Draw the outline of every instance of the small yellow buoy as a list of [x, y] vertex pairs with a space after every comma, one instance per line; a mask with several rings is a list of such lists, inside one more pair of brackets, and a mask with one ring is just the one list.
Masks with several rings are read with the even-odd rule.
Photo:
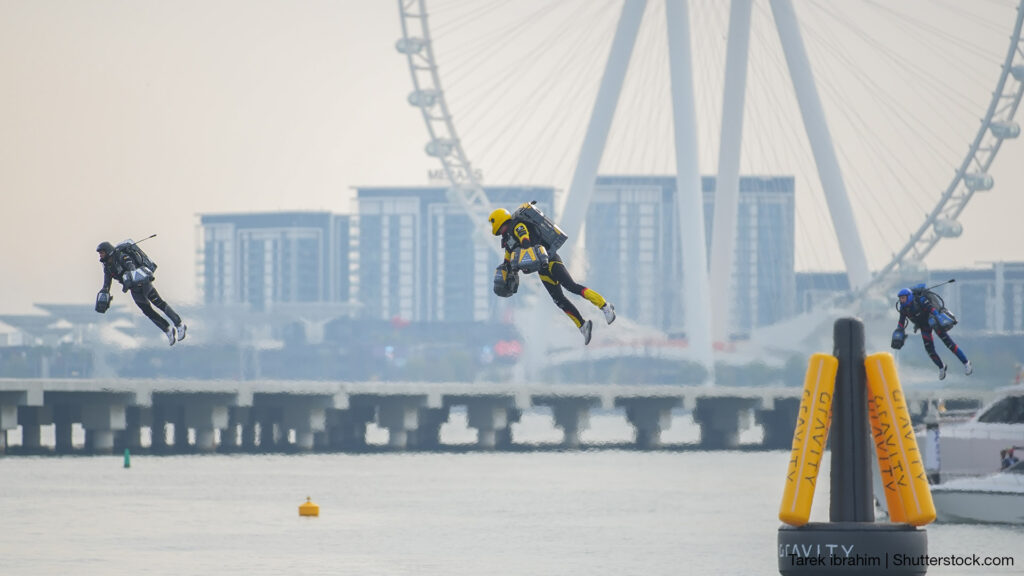
[[319, 506], [314, 503], [312, 503], [310, 497], [307, 497], [307, 501], [299, 506], [299, 516], [306, 516], [317, 517], [319, 514]]

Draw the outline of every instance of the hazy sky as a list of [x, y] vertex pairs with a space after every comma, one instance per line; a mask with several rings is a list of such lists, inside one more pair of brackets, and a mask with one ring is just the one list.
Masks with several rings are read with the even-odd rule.
[[4, 200], [0, 216], [5, 246], [0, 261], [4, 274], [0, 312], [29, 313], [32, 302], [91, 302], [103, 279], [94, 249], [100, 241], [159, 234], [143, 246], [159, 265], [157, 288], [171, 304], [194, 299], [197, 214], [209, 212], [280, 210], [348, 210], [351, 185], [420, 183], [431, 163], [421, 150], [425, 139], [421, 120], [404, 100], [409, 88], [408, 70], [394, 48], [399, 30], [396, 3], [375, 1], [259, 2], [204, 2], [1, 2], [0, 9], [0, 187]]
[[[351, 211], [351, 186], [426, 184], [426, 172], [438, 165], [422, 151], [427, 138], [420, 116], [405, 100], [410, 90], [409, 71], [393, 46], [400, 35], [397, 3], [389, 0], [156, 2], [152, 1], [0, 1], [0, 216], [5, 249], [0, 254], [0, 313], [30, 313], [34, 302], [80, 302], [90, 307], [103, 277], [94, 251], [97, 243], [159, 234], [143, 246], [159, 264], [157, 287], [171, 304], [195, 301], [198, 213], [279, 210]], [[948, 265], [970, 265], [979, 260], [1024, 259], [1024, 243], [1012, 236], [1024, 211], [1024, 147], [1011, 141], [991, 171], [1002, 188], [971, 203], [964, 218], [965, 232], [955, 248], [941, 247]], [[955, 144], [965, 149], [971, 133]]]

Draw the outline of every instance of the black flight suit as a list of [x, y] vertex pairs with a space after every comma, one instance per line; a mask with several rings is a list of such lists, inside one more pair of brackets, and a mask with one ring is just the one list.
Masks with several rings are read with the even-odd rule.
[[125, 274], [137, 269], [135, 264], [127, 253], [122, 250], [116, 250], [112, 247], [106, 251], [107, 256], [100, 259], [103, 264], [104, 276], [103, 291], [109, 293], [112, 282], [115, 277], [122, 285], [122, 292], [131, 291], [132, 298], [145, 315], [159, 328], [166, 334], [171, 324], [152, 307], [155, 306], [166, 314], [176, 327], [180, 327], [182, 322], [180, 317], [160, 296], [152, 283], [153, 278], [137, 284], [130, 283], [126, 285]]

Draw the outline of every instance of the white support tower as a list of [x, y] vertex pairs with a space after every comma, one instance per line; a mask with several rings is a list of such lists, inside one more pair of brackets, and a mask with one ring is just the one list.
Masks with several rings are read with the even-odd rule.
[[[561, 211], [557, 215], [561, 227], [569, 239], [560, 249], [561, 254], [570, 255], [577, 244], [591, 199], [600, 163], [645, 9], [647, 0], [625, 0], [590, 119], [567, 196]], [[527, 313], [526, 325], [533, 328], [530, 332], [535, 336], [529, 341], [523, 356], [526, 364], [519, 362], [524, 371], [528, 372], [530, 367], [539, 367], [545, 364], [548, 347], [548, 330], [545, 323], [546, 309], [536, 306]]]
[[810, 143], [849, 280], [851, 291], [855, 292], [871, 280], [871, 275], [830, 133], [800, 31], [796, 15], [790, 0], [771, 0], [770, 4], [776, 26], [798, 102], [805, 129]]
[[632, 53], [646, 6], [647, 0], [626, 0], [622, 9], [608, 59], [602, 77], [594, 106], [565, 203], [559, 218], [562, 230], [569, 236], [561, 251], [567, 254], [571, 252], [581, 232], [593, 192], [597, 174]]
[[689, 20], [687, 0], [666, 0], [666, 13], [675, 147], [676, 169], [678, 229], [683, 261], [683, 284], [687, 340], [698, 361], [708, 371], [707, 383], [714, 383], [714, 363], [711, 333], [710, 296], [709, 290], [703, 200], [699, 162]]
[[711, 246], [710, 278], [711, 290], [713, 329], [712, 335], [715, 342], [725, 342], [728, 338], [732, 324], [730, 312], [734, 292], [733, 273], [735, 257], [739, 186], [739, 178], [752, 6], [752, 0], [732, 0], [730, 14], [726, 60], [720, 147], [715, 196]]

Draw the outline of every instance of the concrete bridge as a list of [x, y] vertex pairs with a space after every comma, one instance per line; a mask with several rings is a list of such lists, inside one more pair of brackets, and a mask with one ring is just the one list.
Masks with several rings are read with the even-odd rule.
[[[157, 453], [306, 450], [360, 451], [367, 449], [366, 430], [370, 422], [388, 430], [392, 450], [441, 450], [440, 431], [452, 407], [465, 406], [469, 426], [476, 429], [478, 450], [509, 448], [514, 444], [510, 425], [518, 421], [524, 409], [550, 407], [554, 426], [563, 431], [563, 448], [580, 447], [580, 432], [587, 428], [590, 410], [620, 411], [636, 431], [636, 446], [645, 450], [661, 447], [661, 432], [668, 428], [673, 409], [691, 413], [701, 431], [699, 447], [707, 450], [737, 448], [740, 429], [753, 418], [763, 427], [763, 449], [789, 449], [801, 392], [800, 387], [720, 387], [588, 385], [544, 385], [472, 383], [181, 380], [175, 379], [0, 379], [0, 454], [7, 452], [7, 432], [21, 427], [21, 453], [73, 453], [72, 426], [77, 423], [85, 430], [85, 453], [109, 453], [126, 448]], [[992, 398], [993, 392], [978, 390], [909, 391], [907, 396], [913, 412], [920, 414], [931, 399], [958, 398], [978, 406]], [[42, 445], [42, 427], [53, 425], [54, 445]]]

